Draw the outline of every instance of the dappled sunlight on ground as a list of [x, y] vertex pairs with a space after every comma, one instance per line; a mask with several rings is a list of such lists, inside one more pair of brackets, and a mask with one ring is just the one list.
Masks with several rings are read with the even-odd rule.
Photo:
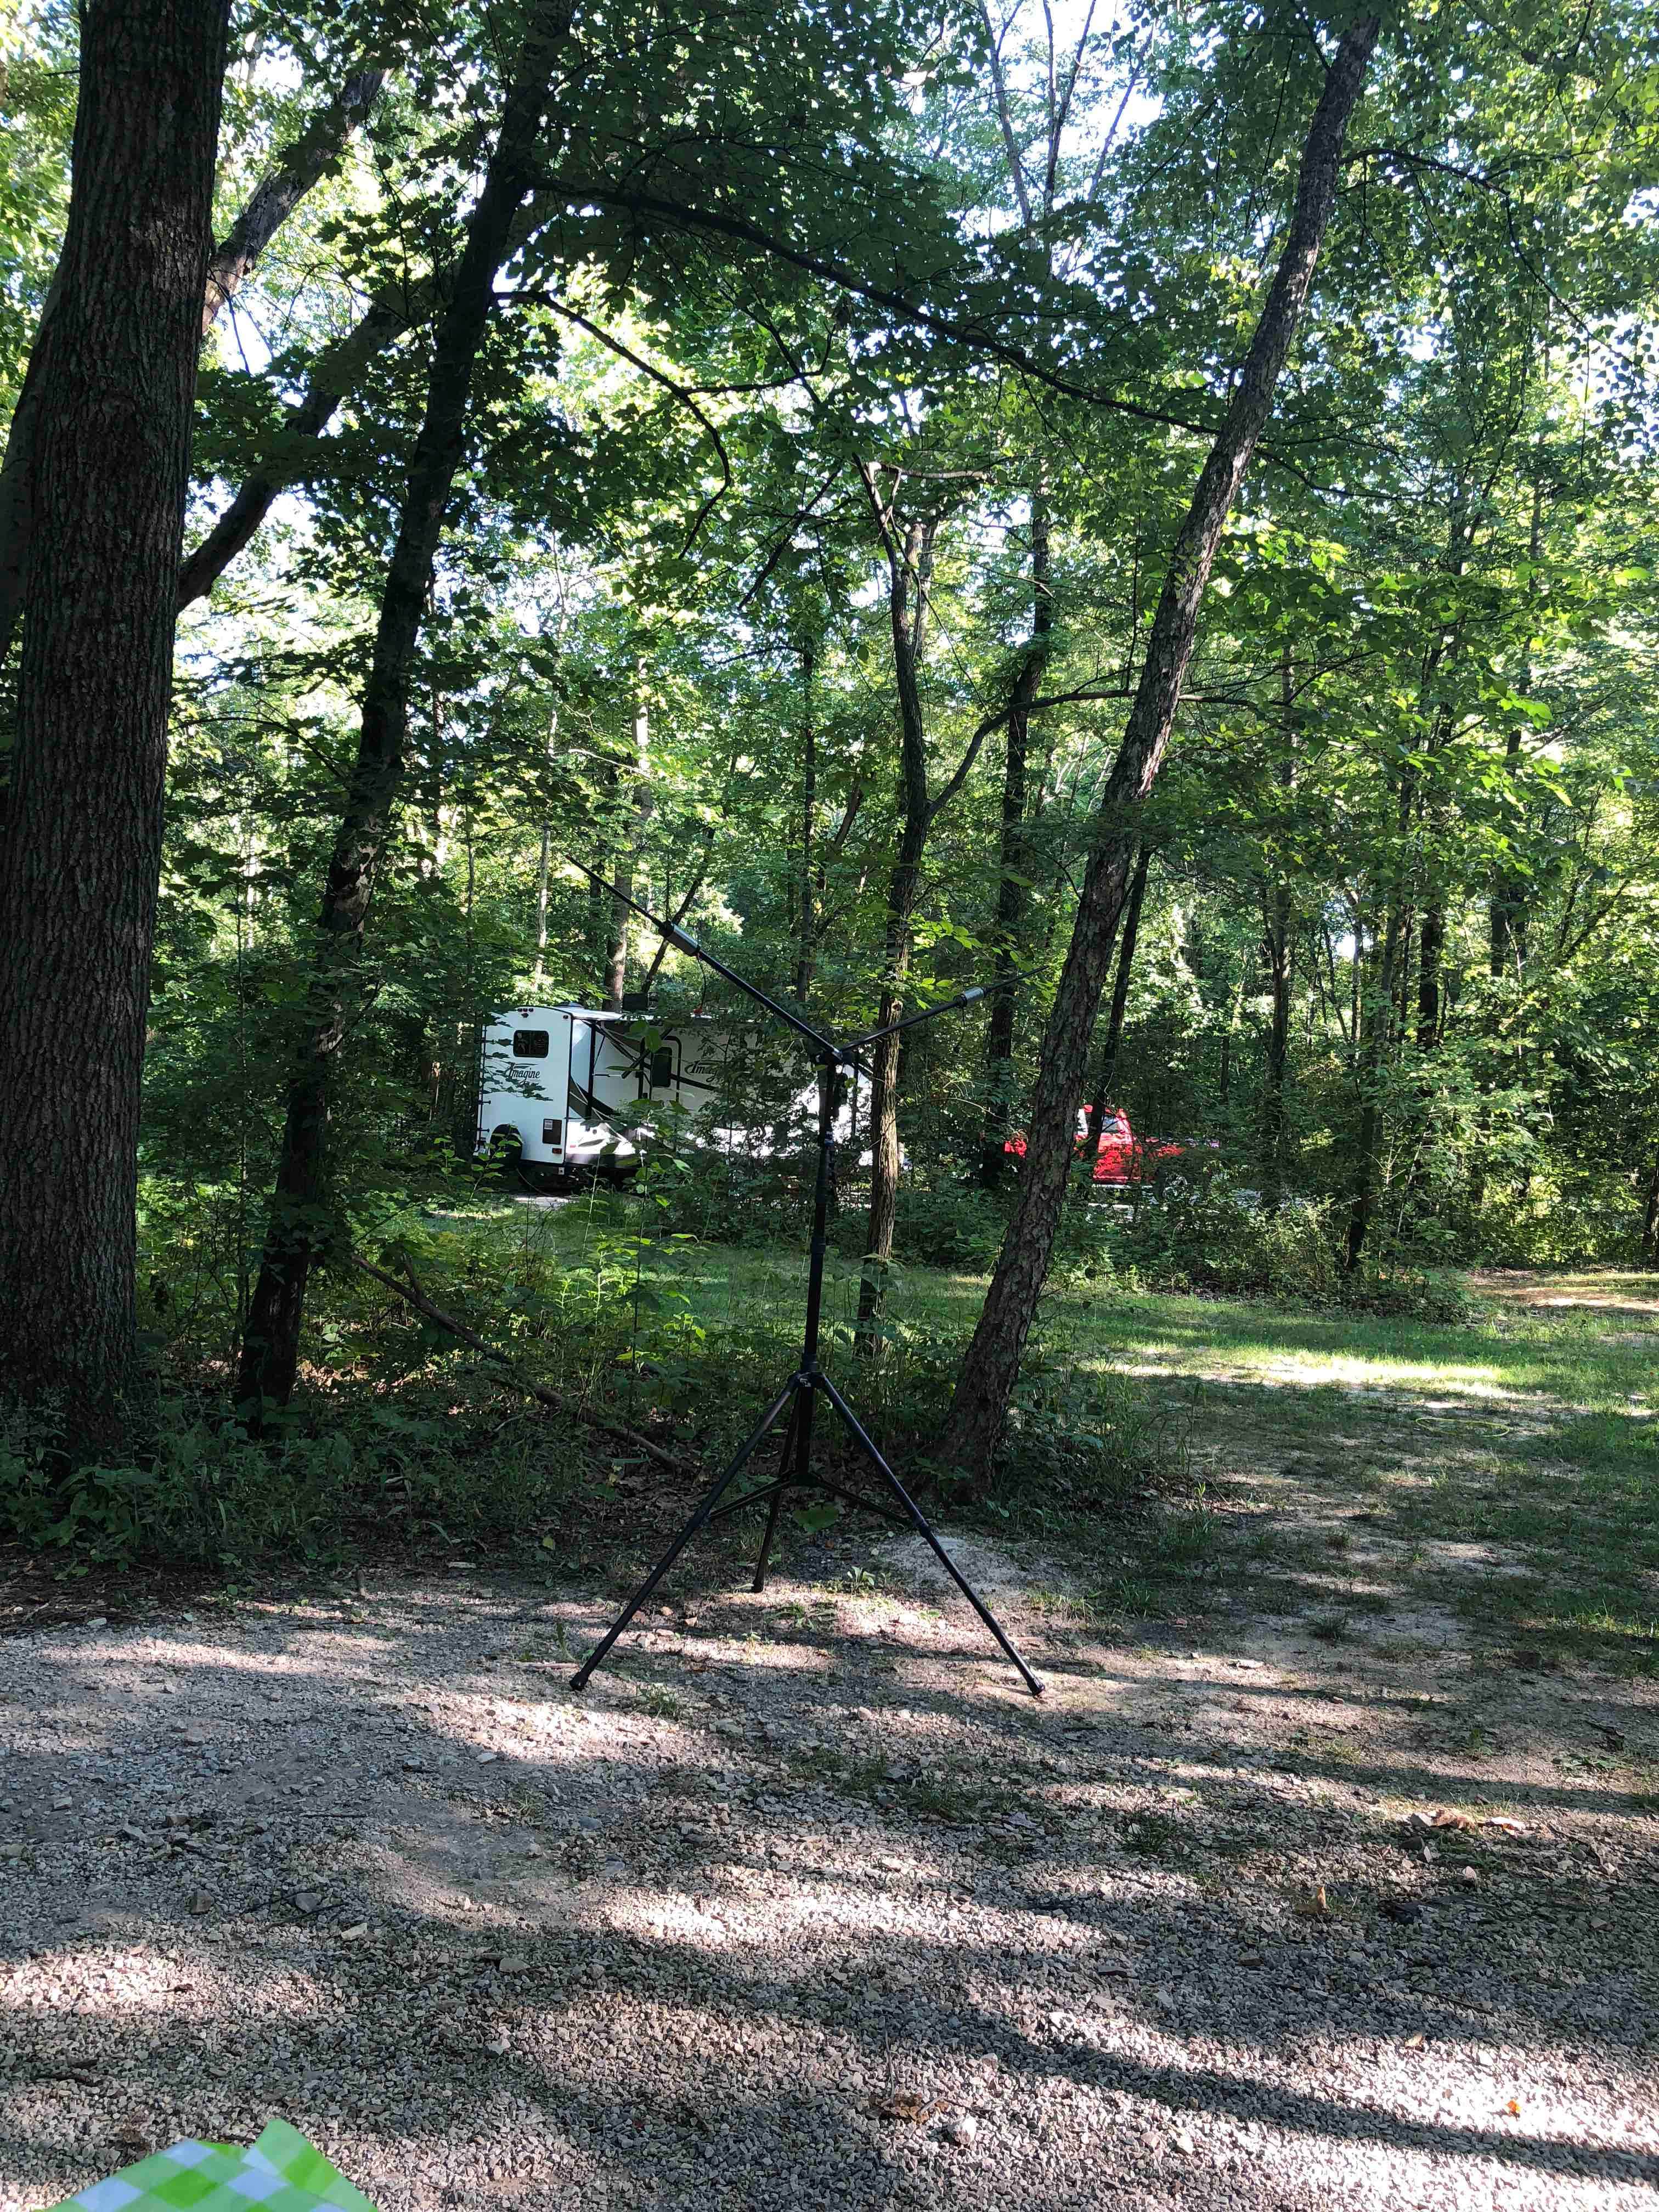
[[1534, 1310], [1560, 1312], [1588, 1312], [1600, 1316], [1625, 1315], [1659, 1328], [1659, 1274], [1650, 1271], [1601, 1268], [1580, 1271], [1548, 1271], [1504, 1269], [1477, 1271], [1470, 1279], [1484, 1295]]
[[[1371, 2202], [1608, 2203], [1659, 2180], [1644, 2102], [1650, 2032], [1626, 1996], [1636, 1926], [1650, 1919], [1654, 1822], [1638, 1760], [1597, 1766], [1588, 1743], [1651, 1732], [1651, 1697], [1631, 1686], [1488, 1675], [1455, 1635], [1323, 1651], [1295, 1621], [1255, 1622], [1193, 1590], [1194, 1615], [1103, 1638], [1053, 1561], [1003, 1557], [997, 1591], [1048, 1684], [1033, 1705], [964, 1609], [911, 1581], [904, 1556], [853, 1547], [844, 1589], [784, 1579], [762, 1595], [722, 1586], [736, 1568], [705, 1558], [579, 1702], [564, 1680], [603, 1613], [512, 1580], [420, 1582], [328, 1607], [248, 1607], [218, 1625], [47, 1632], [0, 1647], [8, 1706], [0, 2027], [13, 2083], [0, 2112], [0, 2203], [60, 2194], [108, 2166], [118, 2121], [240, 2138], [281, 2111], [392, 2212], [449, 2202], [586, 2205], [621, 2184], [662, 2204], [783, 2203], [803, 2171], [822, 2203], [1094, 2204], [1105, 2172], [1127, 2203], [1314, 2205], [1357, 2191]], [[726, 2168], [727, 2135], [769, 2184]]]
[[[1079, 1517], [978, 1524], [952, 1540], [1046, 1682], [1036, 1704], [914, 1541], [849, 1528], [787, 1540], [773, 1587], [751, 1592], [752, 1528], [693, 1550], [581, 1699], [567, 1686], [636, 1563], [549, 1581], [460, 1559], [368, 1589], [0, 1639], [0, 2212], [49, 2202], [122, 2162], [131, 2134], [250, 2138], [273, 2112], [301, 2126], [387, 2212], [651, 2205], [686, 2212], [816, 2209], [1324, 2212], [1332, 2205], [1606, 2209], [1652, 2201], [1659, 2171], [1651, 2092], [1659, 2005], [1659, 1637], [1646, 1357], [1578, 1318], [1517, 1309], [1510, 1334], [1297, 1315], [1231, 1301], [1056, 1298], [1042, 1325], [1046, 1360], [1135, 1372], [1184, 1434], [1188, 1474]], [[645, 1488], [624, 1516], [641, 1553], [685, 1508]], [[938, 1277], [895, 1284], [900, 1323], [940, 1310]], [[795, 1261], [742, 1258], [749, 1279], [788, 1284]]]

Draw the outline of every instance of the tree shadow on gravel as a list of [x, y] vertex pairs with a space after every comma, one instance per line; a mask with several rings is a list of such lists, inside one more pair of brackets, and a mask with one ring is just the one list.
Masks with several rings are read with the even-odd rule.
[[[1454, 1832], [1435, 1863], [1363, 1794], [1440, 1801], [1449, 1778], [1405, 1740], [1359, 1763], [1297, 1750], [1297, 1780], [1247, 1765], [1217, 1718], [1143, 1725], [1164, 1692], [1109, 1650], [1041, 1654], [1057, 1711], [1021, 1698], [963, 1626], [923, 1644], [815, 1629], [760, 1638], [768, 1606], [727, 1601], [702, 1637], [657, 1629], [581, 1706], [561, 1685], [598, 1612], [447, 1591], [395, 1600], [396, 1622], [245, 1620], [229, 1630], [166, 1629], [126, 1660], [124, 1640], [46, 1639], [0, 1690], [33, 1698], [4, 1763], [0, 1877], [0, 2193], [82, 2183], [123, 2162], [119, 2124], [247, 2140], [272, 2111], [291, 2117], [389, 2212], [443, 2203], [737, 2205], [1097, 2204], [1103, 2172], [1127, 2205], [1323, 2204], [1334, 2189], [1456, 2193], [1462, 2169], [1523, 2191], [1545, 2176], [1654, 2188], [1659, 2156], [1613, 2136], [1619, 2100], [1638, 2109], [1653, 2043], [1640, 1992], [1655, 1932], [1650, 1837], [1622, 1785], [1565, 1782], [1538, 1800], [1554, 1818], [1597, 1822], [1558, 1850]], [[1316, 1702], [1318, 1688], [1257, 1688], [1213, 1666], [1179, 1682], [1182, 1695], [1230, 1704]], [[1616, 1819], [1628, 1844], [1610, 1876], [1597, 1843]], [[966, 2114], [976, 2140], [942, 2141], [940, 2123]]]

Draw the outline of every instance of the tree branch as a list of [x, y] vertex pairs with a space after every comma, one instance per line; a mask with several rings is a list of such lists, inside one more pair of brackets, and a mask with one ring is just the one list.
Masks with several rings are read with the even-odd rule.
[[314, 117], [280, 162], [256, 186], [223, 241], [214, 250], [207, 270], [202, 325], [204, 337], [236, 291], [277, 229], [338, 157], [349, 136], [368, 118], [388, 73], [382, 68], [368, 68], [349, 76], [337, 97]]
[[[283, 222], [314, 185], [373, 106], [387, 72], [368, 69], [348, 77], [338, 95], [314, 118], [284, 159], [258, 184], [223, 242], [210, 255], [204, 294], [202, 331], [204, 335]], [[29, 473], [41, 410], [47, 404], [46, 342], [58, 295], [55, 279], [41, 315], [0, 469], [0, 660], [3, 660], [21, 610], [33, 530], [33, 498]], [[221, 568], [252, 536], [257, 519], [226, 552]], [[181, 571], [180, 607], [201, 592], [182, 590], [188, 562]], [[261, 518], [275, 494], [272, 489], [260, 510]]]
[[574, 205], [590, 204], [729, 239], [751, 247], [885, 311], [898, 320], [995, 360], [1052, 390], [1112, 412], [1212, 438], [1217, 427], [1109, 394], [1044, 365], [1024, 349], [980, 326], [928, 309], [902, 293], [861, 276], [844, 264], [781, 239], [745, 217], [715, 209], [690, 206], [642, 191], [623, 190], [594, 179], [549, 179], [546, 185]]
[[[442, 287], [429, 276], [377, 296], [353, 329], [317, 357], [303, 398], [288, 411], [282, 434], [283, 442], [319, 439], [341, 403], [368, 365], [405, 333], [428, 319], [443, 303]], [[179, 611], [208, 593], [228, 564], [249, 544], [285, 483], [303, 479], [310, 471], [301, 467], [281, 471], [270, 465], [246, 479], [210, 532], [180, 566]], [[520, 212], [508, 239], [507, 260], [520, 251], [540, 227], [549, 211], [544, 198], [532, 198]]]
[[1020, 153], [1016, 141], [1000, 52], [1000, 37], [994, 32], [986, 0], [981, 0], [981, 19], [986, 35], [994, 102], [1012, 180], [1024, 228], [1028, 233], [1032, 228], [1032, 211]]
[[422, 1288], [406, 1259], [404, 1264], [410, 1280], [405, 1283], [352, 1251], [349, 1264], [395, 1293], [430, 1322], [465, 1343], [500, 1370], [498, 1380], [525, 1393], [550, 1410], [642, 1452], [678, 1476], [696, 1478], [700, 1471], [635, 1431], [599, 1419], [560, 1394], [524, 1375], [507, 1357], [466, 1326], [434, 1304]]
[[671, 393], [702, 425], [716, 453], [722, 472], [722, 483], [700, 506], [681, 549], [682, 555], [689, 550], [718, 500], [730, 489], [734, 478], [729, 458], [717, 427], [698, 404], [692, 391], [642, 357], [614, 336], [549, 292], [520, 292], [503, 296], [535, 297], [550, 307], [554, 313], [583, 330], [605, 348]]

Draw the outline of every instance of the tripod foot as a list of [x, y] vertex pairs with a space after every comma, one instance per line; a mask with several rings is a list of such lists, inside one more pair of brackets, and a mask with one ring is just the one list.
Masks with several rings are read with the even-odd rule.
[[750, 1589], [756, 1595], [764, 1590], [769, 1561], [782, 1506], [784, 1493], [793, 1472], [797, 1442], [801, 1433], [807, 1394], [797, 1389], [780, 1456], [778, 1478], [770, 1502], [765, 1528]]
[[848, 1428], [905, 1511], [912, 1528], [921, 1534], [1018, 1674], [1034, 1698], [1042, 1696], [1042, 1686], [994, 1615], [951, 1559], [924, 1515], [908, 1494], [849, 1404], [829, 1377], [821, 1374], [817, 1378]]
[[793, 1376], [754, 1430], [634, 1595], [592, 1653], [569, 1681], [574, 1692], [584, 1689], [596, 1668], [599, 1666], [643, 1604], [647, 1601], [688, 1543], [711, 1518], [721, 1497], [769, 1433], [776, 1419], [798, 1391], [799, 1380]]

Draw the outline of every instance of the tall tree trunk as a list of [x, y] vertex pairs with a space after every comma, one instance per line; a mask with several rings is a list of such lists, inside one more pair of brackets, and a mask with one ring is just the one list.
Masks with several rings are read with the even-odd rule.
[[1346, 1267], [1357, 1270], [1373, 1217], [1385, 1119], [1383, 1085], [1395, 1018], [1395, 987], [1406, 921], [1404, 907], [1397, 902], [1388, 913], [1373, 984], [1358, 1009], [1364, 1038], [1358, 1063], [1361, 1106], [1353, 1190], [1350, 1203], [1346, 1247]]
[[1268, 1211], [1277, 1212], [1284, 1201], [1285, 1104], [1294, 977], [1295, 915], [1290, 887], [1282, 878], [1275, 882], [1264, 902], [1264, 948], [1269, 969], [1271, 1006], [1262, 1112], [1263, 1145], [1263, 1197]]
[[[1494, 875], [1489, 908], [1490, 939], [1489, 964], [1492, 978], [1518, 980], [1525, 968], [1528, 886], [1526, 876], [1516, 867], [1500, 867]], [[1511, 777], [1521, 751], [1522, 737], [1518, 726], [1508, 732], [1505, 747], [1505, 775]]]
[[987, 1479], [1027, 1336], [1045, 1280], [1066, 1192], [1087, 1052], [1115, 929], [1138, 848], [1139, 811], [1154, 781], [1171, 733], [1210, 571], [1223, 529], [1273, 402], [1274, 391], [1308, 297], [1322, 242], [1335, 198], [1344, 135], [1364, 82], [1379, 22], [1368, 15], [1349, 27], [1330, 66], [1304, 151], [1294, 212], [1271, 289], [1222, 426], [1175, 542], [1121, 749], [1098, 809], [1099, 829], [1042, 1048], [1019, 1200], [957, 1384], [939, 1457], [982, 1480]]
[[228, 0], [101, 0], [83, 10], [71, 201], [44, 359], [30, 362], [40, 403], [32, 433], [33, 552], [27, 562], [9, 824], [0, 865], [0, 1385], [33, 1400], [61, 1390], [65, 1425], [82, 1442], [114, 1433], [119, 1396], [135, 1381], [136, 1146], [150, 962], [159, 878], [173, 623], [228, 25]]
[[1386, 1122], [1385, 1079], [1396, 1042], [1407, 1035], [1412, 939], [1415, 916], [1410, 891], [1412, 826], [1421, 800], [1419, 771], [1407, 761], [1401, 769], [1396, 811], [1395, 882], [1370, 992], [1363, 1009], [1363, 1034], [1357, 1064], [1360, 1109], [1354, 1182], [1350, 1201], [1346, 1249], [1347, 1268], [1357, 1270], [1373, 1215]]
[[417, 878], [430, 892], [440, 889], [445, 854], [443, 806], [447, 765], [443, 734], [443, 702], [434, 678], [429, 702], [428, 739], [425, 755], [418, 768], [419, 816], [423, 817], [424, 839], [417, 858]]
[[[932, 818], [927, 781], [924, 726], [918, 682], [933, 535], [932, 526], [911, 523], [901, 556], [890, 559], [890, 617], [901, 726], [900, 834], [887, 889], [883, 986], [876, 1026], [882, 1027], [901, 1016], [921, 860]], [[874, 1350], [895, 1231], [901, 1157], [897, 1109], [900, 1038], [892, 1036], [878, 1043], [872, 1054], [871, 1193], [856, 1342], [864, 1352]]]
[[806, 1005], [816, 965], [817, 888], [814, 846], [817, 766], [813, 679], [817, 656], [809, 641], [798, 647], [802, 691], [802, 831], [795, 992], [799, 1004]]
[[1659, 1156], [1656, 1158], [1646, 1184], [1641, 1237], [1641, 1251], [1644, 1260], [1650, 1265], [1659, 1264]]
[[411, 460], [399, 528], [382, 596], [373, 661], [364, 693], [358, 750], [324, 890], [302, 1041], [289, 1081], [285, 1126], [262, 1261], [243, 1340], [236, 1395], [256, 1424], [265, 1401], [286, 1404], [294, 1386], [308, 1272], [328, 1238], [325, 1152], [331, 1066], [362, 998], [362, 951], [366, 917], [402, 781], [414, 656], [447, 505], [463, 454], [471, 380], [490, 312], [496, 274], [509, 249], [514, 217], [530, 189], [537, 166], [541, 120], [569, 28], [569, 0], [545, 0], [532, 13], [482, 189], [467, 220], [465, 243], [434, 346], [424, 416]]
[[654, 808], [654, 796], [650, 778], [648, 710], [641, 700], [636, 706], [634, 727], [635, 775], [631, 828], [617, 864], [617, 890], [626, 896], [612, 896], [605, 969], [604, 1004], [613, 1010], [620, 1010], [626, 988], [633, 913], [627, 901], [634, 896], [635, 873]]
[[1444, 1014], [1443, 981], [1445, 922], [1443, 910], [1437, 899], [1425, 910], [1420, 922], [1419, 937], [1416, 1040], [1419, 1051], [1426, 1054], [1437, 1050], [1442, 1040]]
[[[1500, 866], [1494, 876], [1490, 904], [1490, 971], [1494, 980], [1509, 975], [1519, 983], [1525, 968], [1529, 881], [1524, 871], [1513, 866]], [[1534, 473], [1530, 507], [1528, 553], [1533, 578], [1527, 589], [1529, 603], [1536, 604], [1542, 539], [1543, 481], [1541, 467]], [[1515, 767], [1522, 751], [1522, 730], [1518, 722], [1508, 732], [1505, 747], [1505, 778], [1511, 789]], [[1536, 641], [1529, 640], [1526, 661], [1522, 671], [1519, 688], [1522, 696], [1530, 693], [1533, 680], [1532, 645]], [[1514, 811], [1517, 818], [1521, 809], [1516, 801]]]
[[[256, 186], [226, 237], [206, 258], [199, 308], [199, 333], [204, 337], [282, 224], [337, 157], [344, 143], [370, 112], [385, 80], [385, 70], [374, 68], [349, 75], [336, 98], [317, 114], [271, 171]], [[22, 604], [33, 527], [31, 471], [41, 409], [47, 404], [44, 362], [59, 290], [56, 281], [50, 291], [0, 466], [0, 660], [4, 660]]]
[[[866, 1354], [875, 1350], [894, 1240], [902, 1157], [897, 1108], [901, 1037], [883, 1038], [871, 1051], [871, 1176], [870, 1200], [860, 1295], [856, 1347]], [[917, 868], [907, 854], [922, 842], [906, 835], [889, 884], [884, 985], [878, 1005], [877, 1027], [898, 1019], [903, 1011], [903, 988], [910, 957], [910, 924]]]
[[[1285, 1104], [1293, 990], [1296, 915], [1292, 893], [1280, 862], [1263, 891], [1264, 951], [1269, 970], [1271, 1007], [1262, 1108], [1263, 1195], [1268, 1211], [1276, 1213], [1282, 1206], [1285, 1170]], [[1297, 763], [1298, 717], [1293, 652], [1288, 639], [1282, 650], [1280, 666], [1280, 731], [1284, 750], [1278, 766], [1277, 780], [1285, 817], [1293, 817]]]
[[1395, 1014], [1396, 1033], [1402, 1036], [1407, 1034], [1417, 916], [1414, 906], [1407, 905], [1402, 918], [1401, 939], [1396, 963], [1396, 1001]]
[[[549, 931], [552, 846], [551, 792], [544, 797], [540, 831], [537, 881], [536, 957], [533, 975], [533, 987], [538, 994], [544, 984]], [[544, 758], [550, 776], [555, 762], [558, 720], [557, 704], [550, 707]]]
[[1149, 875], [1151, 846], [1142, 842], [1122, 917], [1122, 931], [1106, 1036], [1091, 1091], [1085, 1148], [1091, 1168], [1097, 1154], [1100, 1133], [1111, 1095], [1121, 1046], [1142, 908]]
[[[1018, 670], [1008, 717], [999, 855], [1000, 872], [994, 926], [997, 976], [1005, 981], [1017, 972], [1024, 919], [1028, 905], [1027, 798], [1030, 716], [1048, 653], [1053, 627], [1049, 525], [1045, 485], [1040, 478], [1031, 495], [1030, 557], [1032, 608], [1030, 641]], [[987, 1030], [987, 1119], [980, 1167], [980, 1182], [988, 1191], [997, 1187], [1007, 1164], [1006, 1147], [1014, 1100], [1013, 1046], [1017, 1006], [1014, 991], [1003, 988], [992, 999]]]

